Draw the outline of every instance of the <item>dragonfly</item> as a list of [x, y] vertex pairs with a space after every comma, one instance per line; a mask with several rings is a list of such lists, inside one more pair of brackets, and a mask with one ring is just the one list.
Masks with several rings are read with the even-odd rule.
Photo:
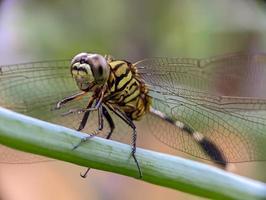
[[[74, 148], [96, 135], [123, 141], [123, 137], [115, 133], [115, 129], [123, 130], [129, 128], [130, 141], [132, 149], [131, 155], [135, 162], [140, 176], [142, 176], [141, 168], [135, 155], [137, 143], [137, 128], [134, 122], [144, 120], [150, 132], [161, 142], [173, 148], [199, 158], [213, 161], [225, 169], [231, 163], [258, 161], [266, 161], [266, 98], [253, 96], [241, 89], [246, 85], [250, 88], [263, 88], [263, 81], [259, 80], [258, 75], [266, 74], [266, 54], [252, 53], [237, 53], [203, 59], [189, 58], [155, 58], [145, 59], [134, 63], [121, 59], [115, 59], [108, 55], [104, 56], [93, 53], [80, 53], [72, 59], [35, 62], [0, 66], [0, 106], [37, 118], [88, 133], [88, 137], [84, 138]], [[159, 132], [159, 128], [165, 130]]]

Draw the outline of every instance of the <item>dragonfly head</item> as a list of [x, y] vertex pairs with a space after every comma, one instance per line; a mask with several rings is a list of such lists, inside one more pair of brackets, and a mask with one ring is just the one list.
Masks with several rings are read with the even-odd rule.
[[79, 53], [72, 59], [71, 66], [71, 72], [72, 76], [75, 80], [78, 86], [81, 90], [92, 90], [95, 88], [103, 86], [107, 81], [109, 77], [110, 69], [109, 65], [104, 57], [98, 54], [80, 53]]

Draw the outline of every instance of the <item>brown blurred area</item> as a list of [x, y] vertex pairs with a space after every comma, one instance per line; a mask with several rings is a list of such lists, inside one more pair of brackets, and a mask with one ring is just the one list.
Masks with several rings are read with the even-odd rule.
[[[78, 52], [86, 51], [111, 54], [115, 57], [134, 61], [149, 57], [165, 56], [170, 57], [193, 57], [200, 58], [240, 51], [266, 52], [266, 6], [265, 1], [226, 0], [222, 1], [214, 0], [187, 1], [183, 0], [156, 1], [126, 0], [111, 1], [103, 0], [90, 2], [83, 0], [74, 1], [66, 0], [48, 0], [44, 1], [22, 0], [0, 0], [0, 64], [9, 64], [41, 60], [70, 58]], [[169, 189], [153, 185], [127, 177], [96, 170], [92, 170], [86, 179], [82, 179], [79, 175], [85, 168], [58, 161], [30, 164], [0, 164], [0, 200], [4, 200], [81, 199], [117, 199], [135, 199], [159, 199], [201, 199], [201, 198]], [[138, 128], [139, 137], [138, 144], [154, 150], [196, 159], [171, 149], [158, 141], [153, 136], [146, 134], [148, 128], [141, 125]], [[234, 164], [236, 173], [266, 182], [266, 177], [264, 171], [266, 163], [248, 163]], [[256, 91], [260, 96], [266, 89], [261, 87], [261, 91]]]

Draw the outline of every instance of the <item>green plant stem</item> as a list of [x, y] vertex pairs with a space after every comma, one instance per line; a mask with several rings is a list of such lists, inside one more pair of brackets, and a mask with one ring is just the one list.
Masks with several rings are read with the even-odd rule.
[[[138, 172], [134, 161], [130, 155], [131, 147], [128, 145], [96, 137], [80, 145], [77, 149], [73, 150], [73, 147], [79, 142], [81, 138], [86, 136], [85, 134], [63, 127], [32, 118], [13, 112], [0, 107], [0, 143], [13, 148], [28, 152], [34, 153], [84, 166], [88, 166], [93, 168], [112, 172], [133, 177], [138, 178]], [[173, 156], [138, 148], [136, 155], [141, 167], [143, 175], [142, 180], [148, 182], [204, 197], [215, 199], [266, 199], [266, 184], [229, 173], [208, 165], [185, 159]]]

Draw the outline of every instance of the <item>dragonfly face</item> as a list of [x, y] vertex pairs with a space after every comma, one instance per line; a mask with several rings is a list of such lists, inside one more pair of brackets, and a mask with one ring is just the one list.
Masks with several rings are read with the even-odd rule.
[[102, 55], [96, 54], [80, 53], [73, 58], [71, 64], [71, 73], [73, 78], [75, 79], [76, 83], [80, 90], [87, 91], [91, 90], [98, 86], [99, 87], [103, 86], [106, 82], [108, 78], [110, 70], [108, 64], [106, 60]]

